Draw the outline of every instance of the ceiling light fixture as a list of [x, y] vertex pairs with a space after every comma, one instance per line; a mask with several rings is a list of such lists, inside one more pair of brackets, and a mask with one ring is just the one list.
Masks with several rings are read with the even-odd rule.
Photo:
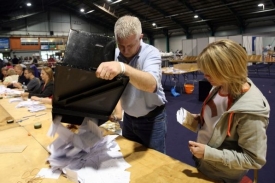
[[111, 4], [111, 5], [121, 2], [123, 0], [118, 0], [109, 4]]
[[198, 15], [194, 15], [194, 18], [198, 18]]
[[156, 26], [156, 23], [152, 23], [152, 26]]
[[87, 12], [86, 13], [86, 14], [91, 13], [95, 10], [91, 10]]
[[79, 10], [82, 12], [84, 12], [84, 9], [82, 8]]
[[264, 5], [265, 4], [262, 3], [258, 4], [258, 7], [263, 7], [263, 11], [264, 9]]
[[33, 4], [30, 3], [26, 3], [27, 6], [31, 6]]

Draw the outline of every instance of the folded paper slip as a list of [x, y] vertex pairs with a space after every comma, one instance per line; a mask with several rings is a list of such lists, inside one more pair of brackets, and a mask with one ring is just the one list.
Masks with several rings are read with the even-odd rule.
[[180, 124], [184, 126], [188, 129], [194, 132], [197, 132], [198, 130], [198, 119], [195, 119], [193, 115], [190, 112], [183, 108], [180, 108], [177, 112], [177, 120]]

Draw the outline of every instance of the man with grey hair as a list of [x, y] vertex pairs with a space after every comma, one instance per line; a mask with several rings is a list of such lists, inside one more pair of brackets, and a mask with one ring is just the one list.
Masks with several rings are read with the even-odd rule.
[[[167, 129], [167, 120], [165, 106], [166, 100], [161, 81], [162, 76], [161, 67], [161, 57], [159, 51], [154, 47], [143, 42], [142, 40], [143, 36], [142, 32], [141, 23], [137, 17], [129, 16], [123, 16], [116, 21], [114, 32], [118, 47], [116, 50], [115, 59], [116, 61], [102, 62], [96, 71], [97, 77], [108, 80], [112, 80], [116, 75], [123, 74], [129, 77], [130, 81], [120, 99], [119, 103], [124, 111], [122, 134], [125, 138], [138, 142], [148, 147], [163, 153], [166, 153], [165, 140]], [[110, 119], [116, 119], [115, 115], [114, 118], [111, 117]]]

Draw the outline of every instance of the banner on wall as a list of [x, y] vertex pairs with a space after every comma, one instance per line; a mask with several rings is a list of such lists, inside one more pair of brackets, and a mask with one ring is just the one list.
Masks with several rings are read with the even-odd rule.
[[48, 50], [49, 49], [49, 45], [41, 45], [41, 50]]
[[9, 38], [0, 38], [0, 49], [9, 49], [10, 47], [9, 42]]

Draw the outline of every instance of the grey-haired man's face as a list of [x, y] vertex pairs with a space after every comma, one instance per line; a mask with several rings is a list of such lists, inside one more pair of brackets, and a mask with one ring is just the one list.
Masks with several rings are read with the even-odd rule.
[[132, 35], [126, 38], [121, 38], [117, 37], [117, 41], [118, 47], [122, 55], [127, 58], [132, 58], [138, 51], [140, 47], [140, 40], [142, 39], [143, 35], [139, 36], [135, 35]]

